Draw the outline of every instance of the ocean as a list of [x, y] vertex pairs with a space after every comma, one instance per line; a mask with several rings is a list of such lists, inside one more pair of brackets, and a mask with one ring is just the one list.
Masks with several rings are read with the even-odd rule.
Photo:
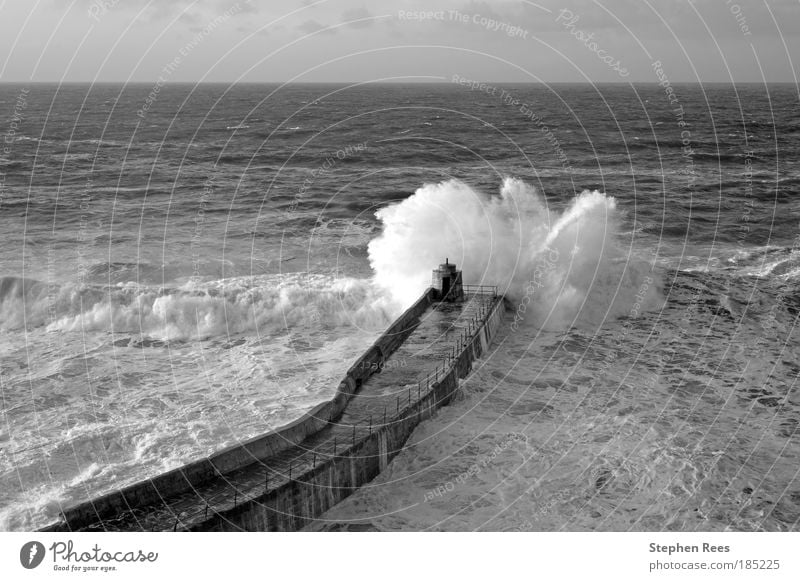
[[509, 301], [506, 319], [490, 351], [462, 387], [458, 400], [416, 430], [408, 447], [375, 481], [326, 514], [321, 522], [346, 522], [383, 530], [797, 530], [800, 519], [800, 409], [797, 316], [800, 311], [799, 98], [794, 85], [506, 85], [456, 80], [440, 84], [285, 85], [3, 84], [0, 96], [0, 530], [32, 530], [54, 521], [62, 508], [165, 471], [291, 421], [332, 395], [347, 368], [387, 325], [429, 285], [431, 270], [447, 258], [462, 268], [466, 284], [498, 285]]

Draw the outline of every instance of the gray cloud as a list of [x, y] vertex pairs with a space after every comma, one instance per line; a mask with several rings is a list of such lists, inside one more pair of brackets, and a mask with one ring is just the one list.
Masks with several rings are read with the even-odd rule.
[[236, 14], [251, 14], [258, 13], [261, 7], [258, 0], [240, 0], [232, 4], [224, 0], [218, 3], [218, 9], [221, 13], [229, 9], [234, 5], [238, 5], [239, 10]]
[[307, 34], [311, 34], [319, 32], [322, 34], [336, 34], [336, 28], [329, 28], [325, 25], [321, 24], [315, 20], [307, 20], [295, 28]]
[[[286, 57], [263, 72], [264, 79], [293, 78], [298, 66], [308, 67], [324, 57], [343, 57], [359, 49], [369, 49], [355, 69], [333, 67], [314, 72], [308, 80], [362, 79], [371, 75], [425, 75], [445, 77], [455, 72], [477, 78], [518, 80], [527, 78], [523, 69], [544, 80], [616, 80], [612, 73], [583, 40], [589, 34], [597, 45], [631, 70], [629, 80], [653, 81], [652, 62], [660, 59], [674, 81], [715, 80], [753, 81], [758, 79], [792, 81], [799, 72], [793, 60], [800, 52], [799, 0], [562, 0], [370, 0], [329, 0], [304, 8], [299, 0], [120, 0], [116, 5], [99, 0], [47, 0], [41, 5], [23, 0], [7, 0], [0, 21], [0, 49], [9, 54], [6, 79], [28, 79], [34, 67], [36, 80], [59, 79], [64, 70], [63, 51], [42, 51], [57, 22], [61, 22], [55, 34], [59, 45], [77, 48], [68, 80], [93, 79], [97, 73], [96, 55], [109, 51], [114, 65], [104, 66], [100, 75], [105, 81], [123, 78], [133, 69], [138, 79], [154, 78], [180, 47], [180, 40], [227, 12], [232, 21], [215, 29], [214, 43], [208, 43], [206, 52], [228, 50], [257, 30], [257, 48], [291, 46]], [[213, 80], [225, 78], [239, 67], [247, 71], [259, 50], [237, 52]], [[193, 62], [185, 65], [180, 73], [187, 79], [203, 74], [200, 52]], [[401, 17], [399, 11], [436, 11], [443, 16], [425, 19]], [[563, 8], [577, 18], [572, 27], [556, 19]], [[28, 45], [12, 43], [22, 26]], [[91, 32], [83, 51], [76, 47], [87, 30]], [[95, 19], [86, 13], [92, 7], [104, 6]], [[511, 26], [522, 30], [523, 34], [512, 34]], [[462, 18], [453, 18], [450, 11], [458, 11]], [[169, 34], [160, 33], [169, 24]]]
[[[371, 18], [373, 16], [364, 6], [345, 11], [342, 15], [342, 22], [349, 22], [348, 27], [355, 28], [365, 28], [373, 26], [375, 24], [375, 20]], [[360, 22], [351, 22], [355, 20], [360, 20]], [[362, 20], [360, 19], [368, 19], [366, 20]]]

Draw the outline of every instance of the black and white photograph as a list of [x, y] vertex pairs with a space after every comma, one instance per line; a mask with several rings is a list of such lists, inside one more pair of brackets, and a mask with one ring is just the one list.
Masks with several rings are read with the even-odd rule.
[[[0, 0], [0, 531], [25, 534], [12, 547], [25, 569], [69, 558], [83, 533], [308, 532], [314, 544], [341, 533], [505, 533], [477, 537], [493, 544], [521, 533], [783, 533], [800, 532], [800, 2], [796, 0], [376, 0]], [[721, 548], [692, 560], [759, 559], [771, 570], [773, 555], [734, 556]], [[647, 537], [651, 562], [676, 556]], [[70, 545], [45, 542], [68, 532]], [[12, 561], [10, 577], [26, 572]]]

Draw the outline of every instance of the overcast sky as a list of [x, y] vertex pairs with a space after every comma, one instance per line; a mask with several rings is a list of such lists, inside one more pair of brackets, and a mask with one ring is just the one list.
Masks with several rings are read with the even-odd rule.
[[328, 82], [384, 80], [450, 80], [453, 76], [486, 81], [601, 82], [658, 82], [657, 68], [673, 82], [757, 82], [770, 81], [797, 82], [800, 59], [800, 0], [557, 0], [519, 1], [411, 0], [402, 2], [351, 0], [0, 0], [0, 81], [157, 81], [264, 81]]

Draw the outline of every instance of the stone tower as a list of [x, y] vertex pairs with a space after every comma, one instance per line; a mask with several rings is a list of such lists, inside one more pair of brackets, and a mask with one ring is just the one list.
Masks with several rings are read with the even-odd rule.
[[436, 292], [436, 299], [442, 301], [447, 301], [452, 302], [462, 300], [464, 296], [462, 278], [462, 272], [456, 269], [456, 265], [450, 263], [448, 258], [446, 262], [433, 271], [432, 282], [432, 286]]

